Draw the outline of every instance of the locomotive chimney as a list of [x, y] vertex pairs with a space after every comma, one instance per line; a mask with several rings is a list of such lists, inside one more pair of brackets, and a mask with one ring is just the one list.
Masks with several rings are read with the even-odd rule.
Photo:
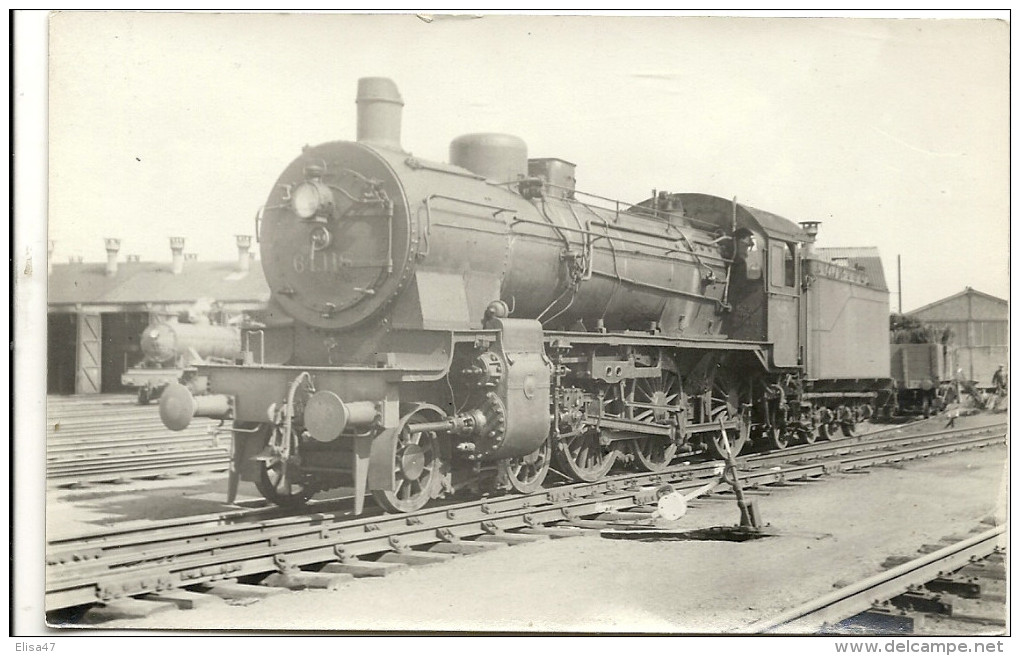
[[175, 275], [180, 274], [183, 270], [184, 255], [183, 253], [185, 242], [184, 237], [170, 237], [170, 245], [172, 252], [172, 271]]
[[105, 271], [107, 276], [112, 276], [116, 275], [118, 267], [118, 254], [121, 242], [120, 239], [112, 238], [105, 239], [105, 243], [107, 254], [106, 270]]
[[400, 139], [401, 133], [401, 111], [404, 103], [394, 82], [386, 77], [359, 78], [357, 100], [357, 140], [381, 147], [401, 151]]
[[250, 267], [250, 249], [252, 237], [249, 235], [236, 235], [236, 240], [238, 251], [238, 270], [242, 272], [248, 272]]
[[815, 255], [814, 246], [818, 232], [818, 226], [822, 223], [817, 221], [807, 221], [799, 223], [801, 227], [807, 235], [808, 239], [804, 246], [804, 256], [813, 258]]
[[53, 255], [55, 247], [55, 240], [48, 240], [48, 275], [52, 274], [53, 266]]

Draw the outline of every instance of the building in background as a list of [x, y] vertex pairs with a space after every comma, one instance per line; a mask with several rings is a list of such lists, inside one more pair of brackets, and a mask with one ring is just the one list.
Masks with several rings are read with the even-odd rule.
[[239, 235], [237, 239], [238, 255], [236, 261], [202, 262], [184, 252], [185, 239], [176, 237], [170, 239], [172, 257], [169, 262], [141, 262], [135, 255], [120, 260], [120, 239], [106, 239], [107, 262], [84, 262], [79, 259], [65, 264], [53, 263], [51, 241], [48, 288], [47, 392], [51, 394], [84, 394], [122, 391], [121, 374], [142, 359], [139, 341], [140, 335], [150, 321], [192, 310], [198, 303], [209, 302], [209, 316], [214, 321], [226, 321], [244, 314], [256, 317], [269, 300], [269, 290], [260, 266], [251, 266], [251, 236]]
[[1008, 301], [967, 287], [964, 291], [924, 306], [906, 314], [940, 331], [948, 327], [953, 333], [952, 343], [956, 346], [957, 366], [962, 369], [964, 378], [977, 381], [981, 387], [990, 386], [993, 375], [999, 364], [1008, 364], [1009, 333], [1008, 328]]

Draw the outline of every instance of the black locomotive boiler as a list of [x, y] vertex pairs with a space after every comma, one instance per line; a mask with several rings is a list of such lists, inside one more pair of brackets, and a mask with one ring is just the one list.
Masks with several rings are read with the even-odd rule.
[[577, 481], [598, 481], [615, 465], [656, 471], [683, 455], [740, 450], [750, 439], [780, 447], [851, 430], [872, 411], [889, 375], [888, 291], [871, 284], [864, 273], [813, 257], [816, 222], [801, 225], [733, 201], [701, 194], [657, 192], [635, 205], [577, 191], [574, 165], [561, 159], [529, 159], [524, 141], [503, 134], [470, 134], [452, 141], [449, 164], [415, 158], [400, 146], [402, 99], [390, 79], [359, 80], [357, 139], [308, 147], [281, 173], [257, 219], [261, 259], [272, 294], [265, 327], [245, 332], [244, 364], [200, 366], [209, 388], [200, 396], [177, 384], [164, 392], [159, 410], [167, 427], [180, 430], [196, 415], [233, 420], [234, 446], [229, 496], [233, 499], [239, 480], [253, 480], [265, 497], [278, 504], [301, 503], [319, 490], [352, 485], [359, 514], [369, 491], [386, 511], [409, 512], [460, 489], [534, 491], [551, 468]]

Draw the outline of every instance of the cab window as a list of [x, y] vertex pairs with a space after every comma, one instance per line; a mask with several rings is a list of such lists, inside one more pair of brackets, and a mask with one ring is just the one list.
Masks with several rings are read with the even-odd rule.
[[744, 257], [745, 263], [746, 278], [749, 280], [760, 280], [762, 276], [763, 262], [763, 253], [758, 244], [758, 240], [753, 236], [748, 237], [749, 246]]
[[770, 277], [772, 285], [776, 287], [794, 288], [796, 284], [795, 251], [796, 244], [783, 242], [772, 242], [770, 249]]

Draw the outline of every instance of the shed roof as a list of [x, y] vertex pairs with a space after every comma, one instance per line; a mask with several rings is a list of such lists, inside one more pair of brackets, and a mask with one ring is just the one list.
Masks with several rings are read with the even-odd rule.
[[271, 295], [260, 266], [255, 262], [247, 272], [238, 271], [237, 261], [219, 262], [186, 261], [180, 274], [173, 274], [170, 262], [119, 262], [117, 273], [111, 276], [106, 275], [104, 262], [80, 262], [54, 265], [48, 280], [48, 305], [124, 305], [154, 303], [180, 303], [193, 302], [201, 298], [211, 298], [219, 302], [238, 303], [265, 303]]
[[870, 246], [866, 247], [841, 247], [815, 248], [815, 253], [823, 258], [838, 264], [846, 263], [847, 266], [858, 267], [863, 270], [868, 279], [870, 286], [888, 291], [881, 258], [877, 247]]
[[1006, 300], [972, 288], [968, 286], [962, 291], [952, 295], [907, 312], [906, 314], [912, 314], [925, 311], [938, 306], [965, 296], [971, 295], [983, 298], [992, 302], [1008, 306], [1008, 301]]

